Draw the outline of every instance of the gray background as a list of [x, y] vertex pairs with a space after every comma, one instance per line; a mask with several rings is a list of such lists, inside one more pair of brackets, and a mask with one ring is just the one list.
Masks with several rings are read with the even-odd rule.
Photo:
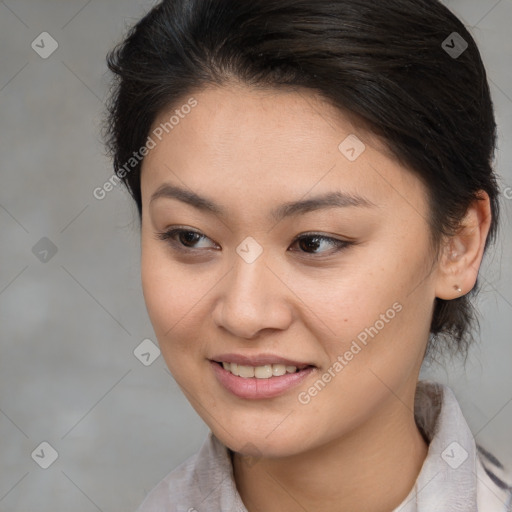
[[[134, 350], [146, 337], [155, 341], [142, 298], [139, 269], [139, 244], [135, 210], [125, 192], [115, 188], [100, 202], [91, 193], [112, 174], [100, 138], [101, 117], [108, 84], [104, 54], [153, 3], [130, 0], [39, 0], [0, 0], [0, 145], [2, 184], [0, 191], [0, 391], [0, 512], [37, 511], [111, 512], [134, 510], [149, 490], [174, 467], [197, 450], [208, 430], [183, 397], [160, 356], [147, 367], [134, 356]], [[488, 71], [499, 128], [499, 150], [496, 164], [502, 179], [503, 224], [501, 241], [484, 264], [479, 304], [482, 314], [480, 343], [473, 348], [465, 370], [459, 362], [424, 368], [421, 376], [447, 382], [455, 392], [477, 440], [512, 467], [512, 401], [512, 268], [511, 264], [512, 172], [512, 39], [509, 26], [512, 19], [512, 0], [451, 0], [445, 2], [468, 25], [480, 48]], [[45, 30], [58, 42], [58, 49], [45, 60], [30, 45]], [[49, 451], [37, 447], [45, 440], [58, 452], [58, 459], [46, 470], [34, 462], [48, 460]], [[39, 252], [50, 247], [44, 236], [57, 248], [56, 254]]]

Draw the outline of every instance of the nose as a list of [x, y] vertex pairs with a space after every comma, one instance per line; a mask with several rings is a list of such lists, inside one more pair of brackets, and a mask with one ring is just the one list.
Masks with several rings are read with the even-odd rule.
[[293, 318], [292, 302], [289, 300], [291, 292], [286, 286], [267, 266], [261, 257], [250, 265], [240, 258], [235, 263], [233, 268], [223, 280], [218, 290], [218, 296], [213, 311], [213, 319], [216, 325], [227, 330], [234, 336], [245, 339], [253, 339], [261, 335], [263, 330], [285, 330], [291, 325]]

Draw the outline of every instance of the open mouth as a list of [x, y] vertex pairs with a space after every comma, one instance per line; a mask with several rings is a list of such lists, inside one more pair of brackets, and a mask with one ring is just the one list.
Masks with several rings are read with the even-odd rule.
[[307, 368], [314, 368], [310, 365], [295, 366], [280, 364], [269, 364], [258, 366], [250, 366], [227, 362], [213, 361], [215, 363], [231, 374], [240, 377], [245, 378], [268, 379], [274, 377], [279, 377], [288, 374], [293, 374], [298, 373]]
[[[254, 362], [259, 363], [256, 367], [227, 361], [210, 360], [210, 364], [219, 383], [228, 391], [240, 399], [267, 399], [279, 396], [298, 386], [308, 378], [317, 370], [316, 366], [305, 364], [290, 365], [283, 360], [279, 363], [261, 364], [273, 359], [261, 356], [259, 361], [255, 358]], [[239, 361], [245, 362], [242, 357], [238, 357]]]

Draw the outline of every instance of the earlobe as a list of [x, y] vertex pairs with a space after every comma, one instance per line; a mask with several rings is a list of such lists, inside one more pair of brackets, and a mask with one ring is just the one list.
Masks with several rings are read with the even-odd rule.
[[477, 199], [473, 201], [467, 210], [456, 234], [446, 239], [441, 249], [442, 253], [438, 263], [438, 273], [436, 287], [436, 297], [445, 300], [452, 300], [468, 293], [475, 285], [483, 255], [486, 241], [491, 222], [490, 200], [487, 193], [480, 191]]

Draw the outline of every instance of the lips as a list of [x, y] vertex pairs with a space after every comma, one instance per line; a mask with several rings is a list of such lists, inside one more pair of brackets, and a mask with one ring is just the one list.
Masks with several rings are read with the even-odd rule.
[[284, 375], [288, 373], [295, 373], [300, 370], [295, 366], [291, 366], [282, 364], [270, 364], [253, 367], [254, 366], [241, 365], [234, 363], [223, 362], [222, 365], [224, 370], [228, 371], [234, 375], [246, 378], [256, 377], [255, 378], [265, 379]]
[[298, 385], [315, 370], [314, 366], [306, 363], [272, 355], [260, 355], [251, 357], [234, 354], [222, 354], [209, 361], [219, 383], [228, 391], [239, 398], [250, 399], [262, 399], [275, 397], [285, 393], [292, 388]]
[[300, 370], [308, 366], [313, 366], [312, 364], [293, 360], [279, 356], [270, 354], [263, 354], [252, 356], [246, 356], [238, 354], [229, 353], [227, 354], [221, 354], [211, 358], [211, 360], [220, 363], [226, 362], [227, 363], [234, 363], [240, 365], [256, 367], [272, 364], [281, 364], [287, 366], [295, 366]]

